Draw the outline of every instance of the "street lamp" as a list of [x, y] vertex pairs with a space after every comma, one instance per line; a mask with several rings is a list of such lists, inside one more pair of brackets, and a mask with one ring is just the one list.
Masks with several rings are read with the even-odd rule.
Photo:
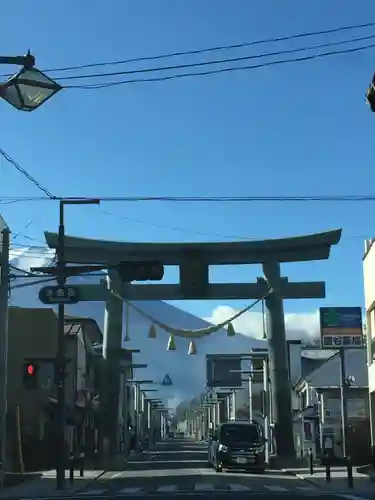
[[35, 58], [28, 52], [25, 56], [7, 57], [0, 57], [0, 64], [13, 64], [23, 66], [21, 70], [11, 77], [5, 82], [0, 84], [0, 97], [17, 109], [23, 111], [33, 111], [46, 102], [50, 98], [62, 89], [62, 86], [34, 67], [35, 63]]

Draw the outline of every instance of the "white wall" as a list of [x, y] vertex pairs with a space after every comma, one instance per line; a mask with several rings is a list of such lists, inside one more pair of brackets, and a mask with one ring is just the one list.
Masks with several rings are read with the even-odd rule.
[[83, 390], [87, 388], [86, 377], [86, 351], [84, 342], [82, 329], [81, 328], [77, 337], [77, 378], [76, 387], [78, 391]]
[[364, 291], [366, 312], [367, 334], [368, 363], [369, 365], [368, 373], [369, 383], [369, 393], [373, 392], [375, 389], [375, 363], [373, 363], [372, 342], [375, 336], [375, 311], [369, 312], [370, 305], [375, 301], [375, 244], [372, 244], [369, 249], [363, 261]]

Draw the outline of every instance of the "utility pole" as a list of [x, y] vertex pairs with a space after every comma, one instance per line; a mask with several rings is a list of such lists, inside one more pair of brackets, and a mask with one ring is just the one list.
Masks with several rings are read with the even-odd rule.
[[[56, 373], [57, 408], [56, 423], [56, 450], [57, 454], [56, 475], [56, 485], [59, 490], [64, 489], [65, 475], [65, 468], [67, 459], [65, 441], [66, 416], [65, 399], [66, 356], [65, 349], [65, 303], [62, 301], [58, 303], [58, 321], [56, 361], [55, 365]], [[65, 205], [77, 205], [98, 204], [101, 202], [97, 199], [62, 199], [59, 203], [59, 217], [58, 240], [56, 251], [56, 279], [59, 287], [64, 288], [66, 283], [65, 237], [64, 212]]]
[[0, 267], [1, 265], [0, 274], [1, 281], [0, 286], [0, 389], [1, 393], [0, 398], [0, 437], [1, 441], [0, 458], [0, 483], [1, 489], [3, 489], [6, 470], [7, 442], [7, 430], [6, 426], [7, 406], [7, 372], [8, 350], [8, 307], [9, 285], [9, 260], [10, 230], [0, 215], [0, 223], [2, 227], [1, 234], [1, 240]]

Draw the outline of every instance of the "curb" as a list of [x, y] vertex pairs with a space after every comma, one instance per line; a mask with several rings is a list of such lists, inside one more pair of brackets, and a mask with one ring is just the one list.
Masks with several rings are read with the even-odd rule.
[[289, 476], [296, 476], [296, 473], [292, 471], [290, 471], [286, 469], [281, 469], [279, 470], [283, 473], [282, 474]]
[[106, 470], [104, 470], [101, 472], [96, 476], [90, 479], [89, 478], [86, 484], [85, 484], [80, 488], [81, 487], [74, 488], [74, 486], [73, 486], [71, 491], [74, 492], [78, 492], [83, 491], [87, 488], [94, 482], [102, 477], [109, 471]]
[[325, 489], [324, 487], [313, 480], [314, 479], [309, 477], [298, 473], [297, 473], [293, 475], [298, 478], [298, 479], [303, 480], [313, 485], [319, 489], [324, 491]]
[[321, 485], [314, 481], [313, 478], [311, 478], [302, 474], [296, 472], [292, 470], [293, 471], [289, 471], [286, 469], [282, 469], [283, 473], [286, 475], [297, 477], [297, 478], [315, 486], [319, 489], [323, 491], [326, 489]]
[[322, 491], [326, 492], [330, 494], [343, 496], [348, 495], [347, 497], [352, 499], [357, 498], [365, 498], [361, 494], [361, 492], [356, 492], [356, 489], [353, 487], [352, 489], [348, 488], [344, 490], [331, 490], [327, 489], [327, 483], [321, 484], [317, 482], [311, 477], [296, 473], [295, 475], [298, 479], [303, 480], [308, 483], [314, 486], [318, 489]]
[[[73, 491], [79, 492], [77, 491], [83, 491], [89, 488], [91, 484], [100, 479], [107, 473], [110, 472], [110, 469], [105, 469], [107, 470], [104, 470], [96, 476], [92, 478], [81, 488], [79, 488]], [[132, 457], [129, 455], [124, 458], [124, 469], [122, 470], [125, 470], [125, 467]], [[109, 477], [108, 480], [110, 479]]]

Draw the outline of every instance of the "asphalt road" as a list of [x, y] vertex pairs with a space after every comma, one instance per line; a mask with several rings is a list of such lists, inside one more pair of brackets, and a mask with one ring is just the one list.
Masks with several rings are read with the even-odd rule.
[[360, 500], [360, 497], [325, 493], [323, 490], [293, 476], [288, 476], [276, 471], [271, 471], [264, 474], [251, 474], [243, 472], [230, 472], [216, 473], [207, 466], [207, 445], [203, 443], [195, 443], [186, 439], [160, 443], [155, 450], [144, 452], [142, 456], [133, 459], [128, 462], [124, 471], [107, 473], [105, 479], [96, 481], [84, 491], [73, 496], [77, 498], [110, 498], [117, 497], [135, 500], [142, 496], [173, 497], [177, 496], [181, 500], [192, 497], [228, 500], [244, 500], [250, 497], [254, 500], [258, 498], [268, 496], [270, 500], [276, 496], [293, 496], [295, 500], [301, 499], [307, 496], [313, 499], [323, 495], [329, 500], [338, 500], [346, 498], [350, 500]]

